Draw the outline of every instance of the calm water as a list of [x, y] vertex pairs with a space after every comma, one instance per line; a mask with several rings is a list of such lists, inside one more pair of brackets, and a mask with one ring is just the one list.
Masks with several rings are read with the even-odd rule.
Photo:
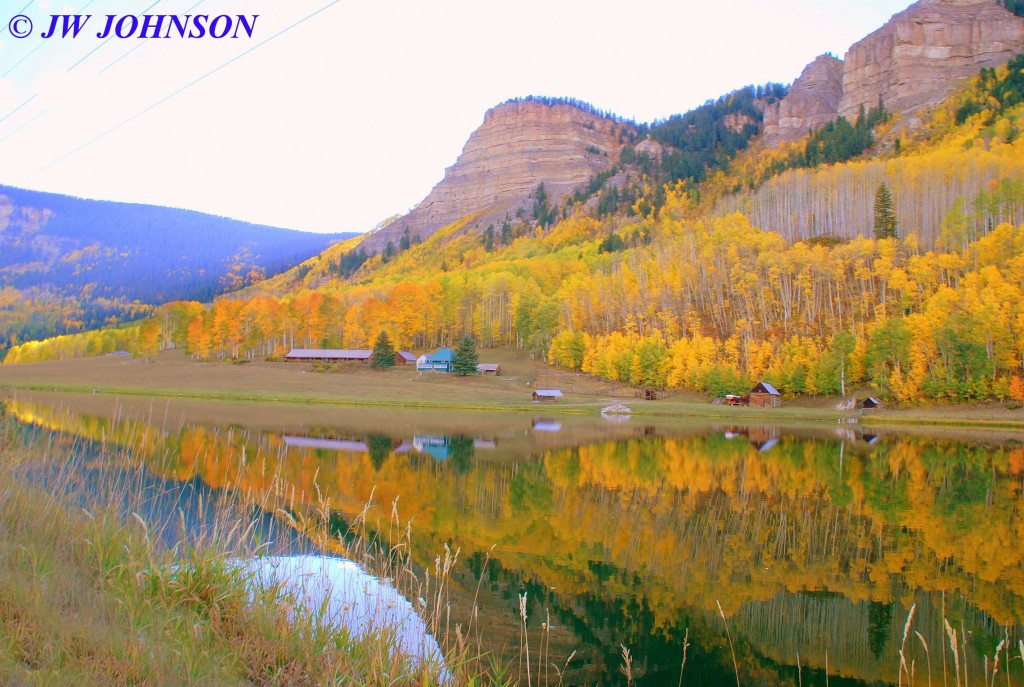
[[[684, 634], [690, 632], [684, 683], [735, 685], [733, 662], [718, 603], [727, 617], [743, 684], [823, 684], [827, 660], [830, 684], [896, 684], [905, 620], [912, 604], [917, 609], [905, 653], [915, 664], [918, 684], [926, 684], [928, 644], [935, 685], [942, 681], [943, 616], [966, 637], [971, 683], [984, 679], [984, 660], [1007, 635], [1015, 648], [1024, 631], [1024, 445], [1010, 435], [922, 436], [893, 429], [869, 433], [856, 426], [793, 428], [694, 424], [587, 418], [198, 404], [39, 395], [8, 399], [5, 411], [33, 433], [50, 432], [86, 455], [104, 444], [128, 447], [157, 481], [182, 485], [182, 501], [208, 500], [226, 487], [263, 493], [276, 475], [297, 510], [327, 498], [338, 527], [351, 523], [372, 493], [380, 519], [386, 522], [395, 498], [402, 518], [413, 518], [413, 551], [418, 564], [429, 568], [446, 543], [461, 550], [453, 591], [454, 621], [464, 622], [478, 588], [483, 641], [517, 663], [520, 649], [519, 596], [526, 593], [534, 680], [546, 669], [537, 663], [544, 621], [552, 625], [545, 657], [561, 666], [574, 650], [565, 684], [622, 684], [620, 644], [630, 648], [639, 685], [678, 684]], [[1011, 684], [1024, 685], [1024, 662], [1011, 663]], [[998, 683], [1006, 680], [1004, 654]]]

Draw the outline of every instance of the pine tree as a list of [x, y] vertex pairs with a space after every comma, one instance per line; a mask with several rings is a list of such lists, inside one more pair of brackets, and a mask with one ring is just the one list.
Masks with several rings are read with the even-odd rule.
[[381, 331], [374, 348], [373, 358], [371, 366], [375, 369], [388, 369], [395, 365], [396, 356], [394, 348], [386, 332]]
[[463, 376], [477, 373], [478, 357], [473, 339], [467, 336], [462, 339], [453, 354], [451, 370], [453, 374]]
[[897, 222], [892, 193], [884, 182], [879, 185], [876, 192], [874, 202], [874, 233], [877, 239], [892, 238], [897, 238]]

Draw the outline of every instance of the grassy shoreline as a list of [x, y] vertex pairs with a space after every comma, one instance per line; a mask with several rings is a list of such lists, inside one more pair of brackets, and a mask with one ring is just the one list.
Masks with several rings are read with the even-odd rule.
[[[462, 411], [493, 411], [563, 415], [595, 415], [612, 402], [625, 402], [636, 417], [695, 419], [743, 423], [828, 423], [855, 422], [863, 426], [918, 426], [1004, 430], [1024, 430], [1024, 408], [1013, 408], [997, 403], [884, 409], [867, 412], [834, 410], [837, 399], [817, 398], [788, 399], [783, 407], [774, 409], [740, 408], [712, 404], [707, 397], [675, 392], [658, 401], [642, 401], [630, 387], [577, 374], [563, 373], [512, 350], [485, 351], [480, 359], [502, 363], [503, 377], [459, 377], [419, 373], [408, 367], [379, 372], [355, 364], [325, 373], [314, 372], [311, 365], [257, 362], [241, 365], [224, 362], [201, 363], [190, 361], [180, 352], [168, 351], [147, 361], [116, 356], [0, 367], [0, 389], [272, 404], [279, 403], [340, 407], [399, 408]], [[563, 388], [567, 397], [555, 402], [535, 403], [530, 398], [533, 388]]]

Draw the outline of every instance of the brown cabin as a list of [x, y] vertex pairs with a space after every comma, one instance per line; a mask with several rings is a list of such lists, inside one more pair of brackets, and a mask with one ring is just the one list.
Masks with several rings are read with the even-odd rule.
[[481, 363], [477, 365], [477, 372], [483, 375], [496, 376], [501, 375], [501, 368], [500, 364], [492, 363]]
[[415, 364], [417, 360], [417, 357], [411, 353], [404, 351], [397, 351], [395, 357], [395, 365], [403, 366]]
[[541, 390], [539, 389], [533, 392], [532, 397], [534, 401], [553, 401], [564, 396], [560, 390]]
[[643, 390], [643, 398], [648, 401], [657, 400], [658, 396], [657, 390], [650, 387], [648, 387]]
[[882, 401], [877, 398], [873, 397], [869, 397], [863, 402], [862, 407], [865, 409], [876, 409], [882, 407]]
[[752, 389], [748, 395], [749, 399], [749, 405], [756, 407], [776, 408], [782, 406], [782, 398], [781, 393], [770, 384], [766, 382], [761, 382]]

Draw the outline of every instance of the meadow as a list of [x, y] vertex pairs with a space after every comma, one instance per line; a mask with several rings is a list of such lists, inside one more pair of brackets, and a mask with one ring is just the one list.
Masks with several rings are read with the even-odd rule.
[[[1024, 405], [994, 401], [952, 405], [935, 404], [881, 409], [867, 413], [835, 410], [838, 397], [803, 397], [785, 400], [783, 407], [774, 409], [742, 408], [713, 404], [710, 397], [684, 391], [660, 392], [658, 401], [643, 401], [637, 388], [580, 373], [560, 371], [513, 348], [480, 349], [480, 361], [500, 363], [502, 376], [458, 376], [418, 372], [411, 366], [378, 371], [357, 363], [323, 366], [306, 363], [262, 362], [198, 362], [173, 349], [145, 359], [121, 355], [0, 366], [0, 389], [45, 391], [293, 404], [316, 406], [365, 406], [585, 414], [596, 414], [611, 403], [624, 402], [636, 416], [684, 419], [702, 418], [726, 421], [788, 423], [833, 423], [854, 420], [863, 425], [920, 425], [1024, 430]], [[533, 389], [560, 388], [566, 397], [552, 402], [532, 402]], [[851, 395], [867, 396], [854, 390]]]

